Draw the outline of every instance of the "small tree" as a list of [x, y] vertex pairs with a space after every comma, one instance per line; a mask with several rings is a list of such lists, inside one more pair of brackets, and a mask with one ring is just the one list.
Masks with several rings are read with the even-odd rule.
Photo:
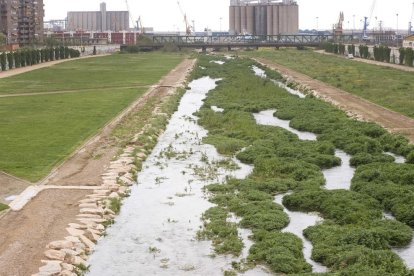
[[65, 59], [65, 47], [61, 46], [59, 47], [60, 59]]
[[405, 52], [406, 52], [405, 60], [405, 64], [408, 66], [412, 67], [413, 65], [414, 56], [414, 52], [412, 48], [406, 48]]
[[7, 55], [8, 68], [11, 69], [13, 69], [14, 65], [14, 56], [12, 52], [9, 52]]
[[6, 71], [6, 64], [7, 66], [6, 54], [4, 51], [0, 56], [0, 61], [1, 69], [2, 71]]
[[20, 61], [21, 67], [25, 67], [26, 65], [26, 53], [23, 51], [21, 51], [20, 54]]
[[54, 49], [55, 59], [55, 60], [59, 60], [60, 56], [60, 49], [61, 48], [57, 47]]
[[54, 55], [55, 53], [54, 48], [49, 48], [49, 57], [50, 61], [54, 61], [55, 56]]
[[16, 68], [20, 68], [21, 66], [21, 56], [19, 51], [16, 51], [12, 54], [14, 55], [15, 67]]
[[400, 47], [399, 50], [399, 63], [400, 65], [404, 64], [405, 54], [406, 52], [404, 47]]
[[64, 47], [64, 58], [67, 59], [69, 58], [70, 53], [69, 52], [69, 48], [68, 47]]

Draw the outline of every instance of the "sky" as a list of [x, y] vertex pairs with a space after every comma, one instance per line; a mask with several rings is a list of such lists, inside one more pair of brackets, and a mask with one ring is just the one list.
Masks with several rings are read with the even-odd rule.
[[[331, 29], [338, 20], [340, 11], [344, 11], [344, 29], [361, 29], [364, 16], [369, 17], [372, 13], [371, 22], [369, 28], [378, 28], [382, 20], [383, 29], [396, 29], [398, 23], [398, 29], [402, 32], [408, 32], [408, 24], [412, 19], [414, 0], [341, 0], [297, 0], [299, 7], [299, 29]], [[144, 27], [154, 27], [155, 31], [184, 31], [185, 27], [183, 18], [176, 0], [128, 0], [130, 12], [135, 21], [140, 15]], [[230, 0], [180, 0], [180, 5], [187, 16], [191, 25], [193, 20], [197, 32], [208, 28], [217, 31], [227, 31], [229, 26], [228, 19]], [[102, 0], [72, 0], [68, 1], [58, 0], [44, 0], [45, 8], [45, 20], [56, 19], [64, 19], [68, 11], [97, 11]], [[126, 0], [106, 0], [108, 10], [127, 10]]]

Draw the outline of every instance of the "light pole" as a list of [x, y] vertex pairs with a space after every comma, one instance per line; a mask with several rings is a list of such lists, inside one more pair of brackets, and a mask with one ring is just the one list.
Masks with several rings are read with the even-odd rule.
[[220, 19], [220, 32], [222, 32], [222, 17], [218, 18]]
[[398, 12], [396, 15], [397, 21], [396, 33], [397, 47], [398, 49], [398, 42], [399, 44], [398, 38], [399, 40], [398, 35], [398, 14], [399, 16]]
[[316, 31], [318, 32], [319, 27], [318, 24], [319, 26], [318, 20], [319, 22], [319, 17], [316, 17]]

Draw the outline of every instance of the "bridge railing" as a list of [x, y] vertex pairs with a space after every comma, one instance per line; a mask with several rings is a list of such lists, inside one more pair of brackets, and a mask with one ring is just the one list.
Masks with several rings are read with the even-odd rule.
[[153, 36], [153, 44], [158, 45], [162, 45], [171, 43], [179, 45], [198, 44], [210, 45], [225, 44], [255, 44], [259, 43], [276, 44], [284, 44], [305, 45], [310, 44], [314, 45], [329, 41], [344, 42], [348, 42], [352, 41], [353, 37], [352, 35], [335, 36], [331, 35], [306, 35], [297, 34], [293, 35], [260, 36], [243, 35], [229, 36], [158, 36]]

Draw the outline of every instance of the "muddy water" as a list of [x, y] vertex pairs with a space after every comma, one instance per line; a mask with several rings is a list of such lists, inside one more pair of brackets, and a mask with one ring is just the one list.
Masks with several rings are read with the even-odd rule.
[[[306, 261], [313, 266], [313, 272], [327, 272], [327, 268], [324, 266], [316, 262], [311, 259], [311, 255], [313, 247], [311, 242], [306, 239], [303, 234], [303, 230], [311, 226], [315, 225], [319, 222], [323, 220], [321, 217], [316, 214], [311, 213], [295, 212], [290, 211], [284, 207], [284, 212], [286, 212], [290, 218], [290, 222], [288, 226], [281, 231], [286, 232], [292, 233], [302, 239], [303, 243], [303, 253]], [[282, 202], [284, 196], [289, 194], [280, 194], [275, 197], [275, 202], [283, 206]]]
[[272, 115], [277, 111], [274, 109], [271, 110], [266, 110], [259, 113], [255, 113], [253, 114], [255, 119], [258, 124], [272, 126], [277, 126], [285, 129], [295, 134], [302, 140], [310, 140], [314, 141], [318, 138], [317, 137], [314, 133], [309, 132], [305, 132], [299, 131], [289, 126], [290, 122], [289, 120], [282, 120]]
[[189, 91], [183, 97], [177, 112], [173, 115], [165, 132], [160, 138], [159, 142], [144, 164], [143, 169], [138, 176], [138, 185], [133, 187], [130, 198], [125, 199], [122, 211], [113, 226], [108, 229], [106, 237], [99, 242], [95, 253], [90, 257], [91, 269], [89, 275], [223, 275], [223, 270], [230, 269], [234, 258], [227, 256], [213, 256], [211, 241], [196, 241], [196, 233], [202, 225], [199, 217], [211, 206], [202, 190], [203, 185], [224, 181], [226, 174], [239, 178], [244, 178], [252, 172], [252, 167], [238, 163], [239, 169], [234, 172], [212, 166], [213, 161], [222, 159], [213, 146], [202, 144], [201, 139], [207, 135], [207, 131], [196, 124], [196, 117], [191, 115], [200, 108], [207, 92], [215, 87], [215, 81], [207, 77], [191, 82]]
[[350, 162], [351, 156], [341, 150], [335, 150], [335, 155], [341, 159], [341, 165], [328, 169], [323, 170], [323, 172], [326, 182], [325, 188], [328, 190], [342, 189], [349, 190], [351, 186], [351, 181], [353, 177], [355, 172], [355, 168], [351, 167]]

